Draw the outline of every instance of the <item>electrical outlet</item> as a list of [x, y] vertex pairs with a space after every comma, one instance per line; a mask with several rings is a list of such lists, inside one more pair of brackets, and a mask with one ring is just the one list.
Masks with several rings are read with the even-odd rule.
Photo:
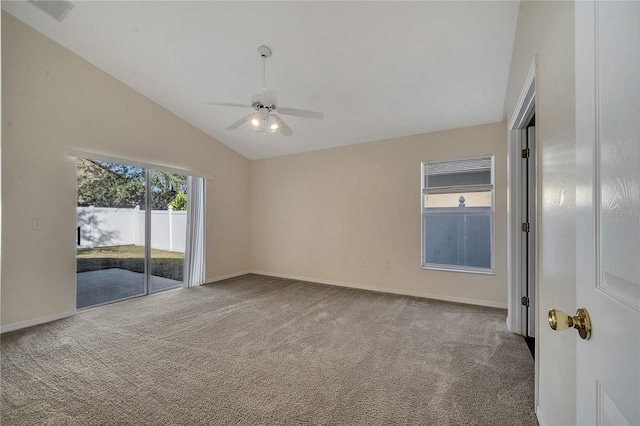
[[42, 223], [41, 219], [32, 219], [32, 230], [37, 231], [41, 230], [42, 228]]
[[367, 266], [366, 258], [362, 260], [361, 267], [363, 267], [363, 268]]
[[387, 260], [385, 263], [385, 267], [386, 269], [390, 269], [390, 260]]
[[242, 258], [243, 254], [241, 250], [239, 251], [238, 252], [238, 257], [241, 258]]

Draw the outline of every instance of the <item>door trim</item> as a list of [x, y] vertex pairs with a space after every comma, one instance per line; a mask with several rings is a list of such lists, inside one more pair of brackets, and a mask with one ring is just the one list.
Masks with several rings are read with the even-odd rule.
[[[535, 55], [508, 127], [507, 144], [507, 170], [508, 245], [507, 256], [508, 278], [508, 314], [506, 322], [509, 331], [521, 335], [526, 335], [526, 323], [527, 319], [522, 304], [522, 298], [524, 290], [520, 282], [522, 258], [521, 239], [521, 196], [521, 151], [522, 141], [526, 136], [526, 127], [535, 113], [536, 84], [538, 68], [538, 55]], [[538, 270], [537, 253], [539, 246], [538, 226], [534, 226], [535, 231], [532, 236], [535, 240], [536, 253], [534, 255], [535, 281], [534, 285], [536, 293], [534, 311], [538, 327], [540, 322]], [[534, 368], [534, 403], [539, 409], [539, 345], [536, 344]], [[540, 188], [540, 161], [536, 161], [536, 188]], [[540, 150], [540, 144], [536, 143], [533, 155], [536, 159]], [[540, 191], [536, 191], [536, 205], [540, 205]], [[534, 221], [540, 223], [537, 210]], [[540, 125], [536, 119], [536, 125], [540, 130]], [[542, 411], [538, 419], [542, 418]]]
[[535, 78], [537, 63], [537, 54], [532, 63], [508, 127], [508, 145], [507, 149], [508, 169], [507, 183], [508, 201], [508, 249], [507, 253], [508, 273], [508, 308], [507, 327], [510, 332], [522, 335], [526, 335], [526, 320], [522, 306], [522, 297], [525, 296], [522, 286], [520, 285], [522, 253], [520, 240], [522, 211], [521, 204], [521, 147], [523, 138], [526, 137], [526, 127], [535, 112]]
[[540, 426], [546, 426], [547, 423], [542, 412], [540, 405], [536, 405], [536, 415], [539, 425]]

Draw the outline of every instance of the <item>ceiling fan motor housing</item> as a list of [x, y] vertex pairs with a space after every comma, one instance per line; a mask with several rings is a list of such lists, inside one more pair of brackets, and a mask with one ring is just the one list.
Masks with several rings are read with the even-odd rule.
[[276, 99], [275, 92], [268, 89], [264, 89], [262, 93], [251, 96], [251, 104], [254, 109], [268, 109], [269, 111], [276, 110]]

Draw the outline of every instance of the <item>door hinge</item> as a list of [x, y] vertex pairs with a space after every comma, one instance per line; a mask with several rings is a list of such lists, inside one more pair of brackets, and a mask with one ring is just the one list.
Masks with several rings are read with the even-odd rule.
[[523, 159], [524, 157], [525, 159], [530, 157], [530, 149], [528, 148], [524, 148], [526, 149], [523, 149], [521, 154]]
[[521, 228], [523, 233], [524, 232], [530, 232], [530, 225], [527, 221], [527, 223], [522, 223]]
[[522, 297], [521, 301], [523, 306], [529, 307], [529, 297], [525, 297], [527, 296], [523, 297]]

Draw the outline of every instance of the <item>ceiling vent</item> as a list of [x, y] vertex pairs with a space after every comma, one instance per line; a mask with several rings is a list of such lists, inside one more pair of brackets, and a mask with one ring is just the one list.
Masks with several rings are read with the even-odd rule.
[[71, 2], [62, 0], [63, 1], [39, 0], [29, 0], [29, 2], [46, 13], [47, 14], [55, 19], [60, 22], [62, 21], [74, 6]]

